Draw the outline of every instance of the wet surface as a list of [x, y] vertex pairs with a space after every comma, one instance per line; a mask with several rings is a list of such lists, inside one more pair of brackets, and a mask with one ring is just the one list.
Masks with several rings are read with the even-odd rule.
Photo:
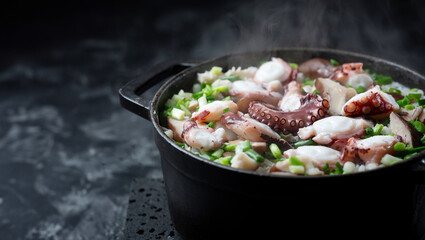
[[174, 59], [206, 59], [234, 52], [293, 46], [334, 48], [359, 52], [381, 57], [415, 69], [424, 75], [425, 59], [424, 4], [418, 1], [398, 4], [388, 1], [371, 2], [367, 1], [324, 4], [324, 1], [300, 1], [289, 3], [274, 1], [258, 1], [248, 4], [236, 1], [228, 2], [214, 2], [213, 6], [188, 1], [178, 2], [158, 1], [149, 5], [143, 3], [103, 4], [95, 1], [87, 4], [64, 3], [56, 9], [58, 3], [31, 5], [24, 9], [6, 9], [1, 22], [0, 89], [0, 226], [1, 239], [121, 239], [123, 235], [132, 179], [139, 178], [161, 179], [159, 153], [152, 140], [152, 130], [149, 122], [120, 108], [117, 91], [125, 83], [160, 61]]

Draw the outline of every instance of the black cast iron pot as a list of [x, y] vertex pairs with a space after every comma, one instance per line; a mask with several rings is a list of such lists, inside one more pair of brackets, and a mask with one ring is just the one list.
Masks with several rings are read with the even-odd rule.
[[[134, 79], [120, 89], [120, 97], [122, 106], [152, 122], [156, 143], [161, 155], [161, 162], [171, 217], [178, 232], [186, 239], [294, 239], [288, 236], [294, 236], [300, 239], [319, 238], [328, 239], [376, 239], [404, 239], [413, 238], [417, 219], [416, 203], [418, 184], [424, 181], [423, 152], [408, 160], [383, 168], [355, 174], [326, 176], [279, 176], [241, 170], [217, 164], [186, 151], [176, 144], [163, 133], [162, 127], [167, 127], [161, 115], [165, 101], [181, 89], [190, 91], [196, 80], [196, 73], [211, 69], [212, 66], [220, 66], [227, 69], [233, 66], [256, 66], [262, 61], [275, 57], [280, 57], [289, 62], [299, 63], [314, 57], [329, 59], [335, 59], [340, 62], [363, 62], [365, 67], [374, 72], [392, 76], [394, 80], [411, 87], [424, 88], [425, 78], [419, 74], [400, 65], [374, 57], [342, 51], [322, 49], [280, 49], [267, 51], [230, 55], [198, 63], [167, 62], [159, 65], [138, 78]], [[141, 98], [142, 93], [162, 80], [171, 77], [156, 93], [153, 100]]]

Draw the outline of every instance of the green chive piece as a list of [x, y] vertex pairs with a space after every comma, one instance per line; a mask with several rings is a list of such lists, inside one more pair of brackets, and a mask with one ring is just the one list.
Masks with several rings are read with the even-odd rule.
[[416, 128], [418, 132], [425, 133], [425, 124], [421, 123], [423, 122], [417, 121], [409, 121], [409, 123], [410, 123]]
[[215, 160], [214, 161], [214, 162], [219, 163], [223, 165], [229, 166], [231, 165], [231, 161], [233, 157], [234, 156], [230, 156], [226, 157], [222, 157]]
[[418, 102], [418, 103], [420, 106], [424, 106], [425, 104], [425, 99], [420, 99]]
[[224, 85], [225, 86], [221, 86], [213, 88], [212, 87], [213, 92], [218, 92], [216, 93], [224, 92], [228, 91], [228, 86]]
[[368, 135], [372, 135], [373, 133], [373, 129], [371, 127], [367, 127], [365, 130], [366, 134]]
[[401, 91], [397, 89], [393, 88], [390, 88], [388, 92], [391, 93], [395, 94], [399, 94], [400, 96], [401, 92]]
[[219, 75], [222, 74], [222, 67], [214, 66], [213, 66], [210, 71], [212, 73], [215, 75]]
[[334, 66], [339, 66], [340, 65], [339, 62], [333, 59], [330, 59], [330, 63]]
[[295, 156], [291, 156], [289, 159], [290, 165], [297, 166], [304, 166], [303, 162], [299, 160], [300, 159]]
[[336, 164], [336, 169], [334, 170], [334, 174], [342, 174], [343, 172], [343, 168], [339, 162], [336, 162], [335, 166]]
[[311, 138], [306, 140], [301, 140], [295, 143], [294, 142], [294, 147], [297, 148], [302, 146], [317, 145], [316, 141], [315, 143]]
[[418, 154], [418, 152], [415, 152], [405, 155], [403, 159], [407, 159], [417, 154]]
[[330, 171], [329, 164], [327, 162], [323, 165], [322, 170], [322, 171], [326, 173], [327, 175]]
[[223, 110], [223, 114], [231, 110], [229, 109], [231, 108], [226, 108]]
[[215, 122], [211, 121], [213, 122], [209, 122], [207, 126], [211, 128], [214, 128], [215, 124]]
[[411, 110], [415, 109], [415, 106], [409, 104], [405, 106], [406, 111], [407, 110]]
[[401, 142], [397, 142], [394, 146], [395, 147], [393, 147], [395, 151], [402, 151], [406, 150], [406, 146], [405, 144]]
[[270, 144], [269, 149], [270, 147], [271, 152], [273, 155], [275, 159], [280, 159], [282, 156], [281, 150], [279, 148], [275, 143], [271, 143], [273, 144]]
[[217, 150], [212, 153], [211, 156], [212, 158], [217, 159], [221, 157], [224, 151], [224, 150], [220, 148], [220, 149]]
[[374, 128], [373, 129], [373, 135], [379, 135], [381, 132], [384, 126], [381, 124], [376, 124]]
[[262, 156], [258, 153], [252, 149], [249, 149], [245, 151], [245, 155], [246, 154], [252, 159], [259, 163], [265, 162], [264, 161], [264, 157]]
[[409, 93], [408, 96], [409, 98], [413, 99], [417, 102], [419, 101], [422, 96], [422, 94], [420, 93]]
[[234, 144], [225, 144], [223, 148], [224, 151], [229, 152], [235, 152], [236, 150], [236, 146], [238, 145]]
[[366, 91], [366, 88], [363, 86], [359, 86], [356, 88], [356, 92], [359, 93], [357, 94], [362, 93]]
[[228, 76], [219, 78], [223, 80], [228, 80], [233, 82], [234, 81], [242, 80], [242, 78], [240, 76], [236, 75], [230, 75]]
[[252, 148], [249, 140], [247, 140], [243, 142], [238, 144], [236, 147], [235, 151], [236, 153], [243, 152], [244, 152]]
[[289, 63], [290, 67], [293, 69], [298, 69], [299, 65], [298, 67], [298, 64], [294, 63]]
[[409, 96], [405, 96], [402, 100], [398, 100], [397, 103], [400, 107], [403, 107], [411, 103], [411, 98]]
[[373, 73], [371, 76], [374, 81], [379, 85], [387, 85], [392, 83], [392, 77], [379, 74]]
[[186, 144], [176, 141], [174, 142], [181, 147], [184, 147], [185, 145]]

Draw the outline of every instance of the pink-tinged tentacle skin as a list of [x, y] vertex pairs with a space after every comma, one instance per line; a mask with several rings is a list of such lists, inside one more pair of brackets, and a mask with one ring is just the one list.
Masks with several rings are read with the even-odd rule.
[[274, 106], [260, 101], [252, 101], [249, 106], [248, 111], [250, 116], [260, 122], [266, 124], [276, 132], [280, 131], [286, 134], [289, 133], [296, 134], [299, 129], [310, 125], [319, 119], [326, 117], [329, 107], [329, 103], [326, 99], [322, 99], [320, 96], [313, 94], [308, 94], [301, 98], [301, 106], [297, 109], [293, 111], [289, 111], [285, 112]]
[[381, 91], [379, 86], [375, 86], [375, 87], [363, 93], [357, 95], [350, 99], [343, 107], [344, 114], [348, 116], [367, 115], [374, 117], [375, 116], [380, 116], [380, 118], [388, 116], [391, 112], [399, 110], [399, 107], [397, 103], [394, 98], [390, 95]]

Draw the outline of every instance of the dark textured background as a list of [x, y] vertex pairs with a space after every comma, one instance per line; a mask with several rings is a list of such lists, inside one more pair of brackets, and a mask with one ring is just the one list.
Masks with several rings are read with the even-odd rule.
[[388, 59], [425, 73], [425, 1], [243, 1], [170, 1], [159, 0], [106, 3], [102, 1], [70, 2], [52, 1], [15, 4], [0, 7], [0, 239], [119, 239], [123, 233], [131, 179], [143, 177], [158, 179], [161, 175], [158, 158], [159, 154], [152, 140], [150, 123], [122, 109], [119, 105], [117, 91], [124, 83], [160, 61], [172, 59], [193, 59], [200, 60], [235, 52], [292, 46], [336, 48], [364, 53]]

